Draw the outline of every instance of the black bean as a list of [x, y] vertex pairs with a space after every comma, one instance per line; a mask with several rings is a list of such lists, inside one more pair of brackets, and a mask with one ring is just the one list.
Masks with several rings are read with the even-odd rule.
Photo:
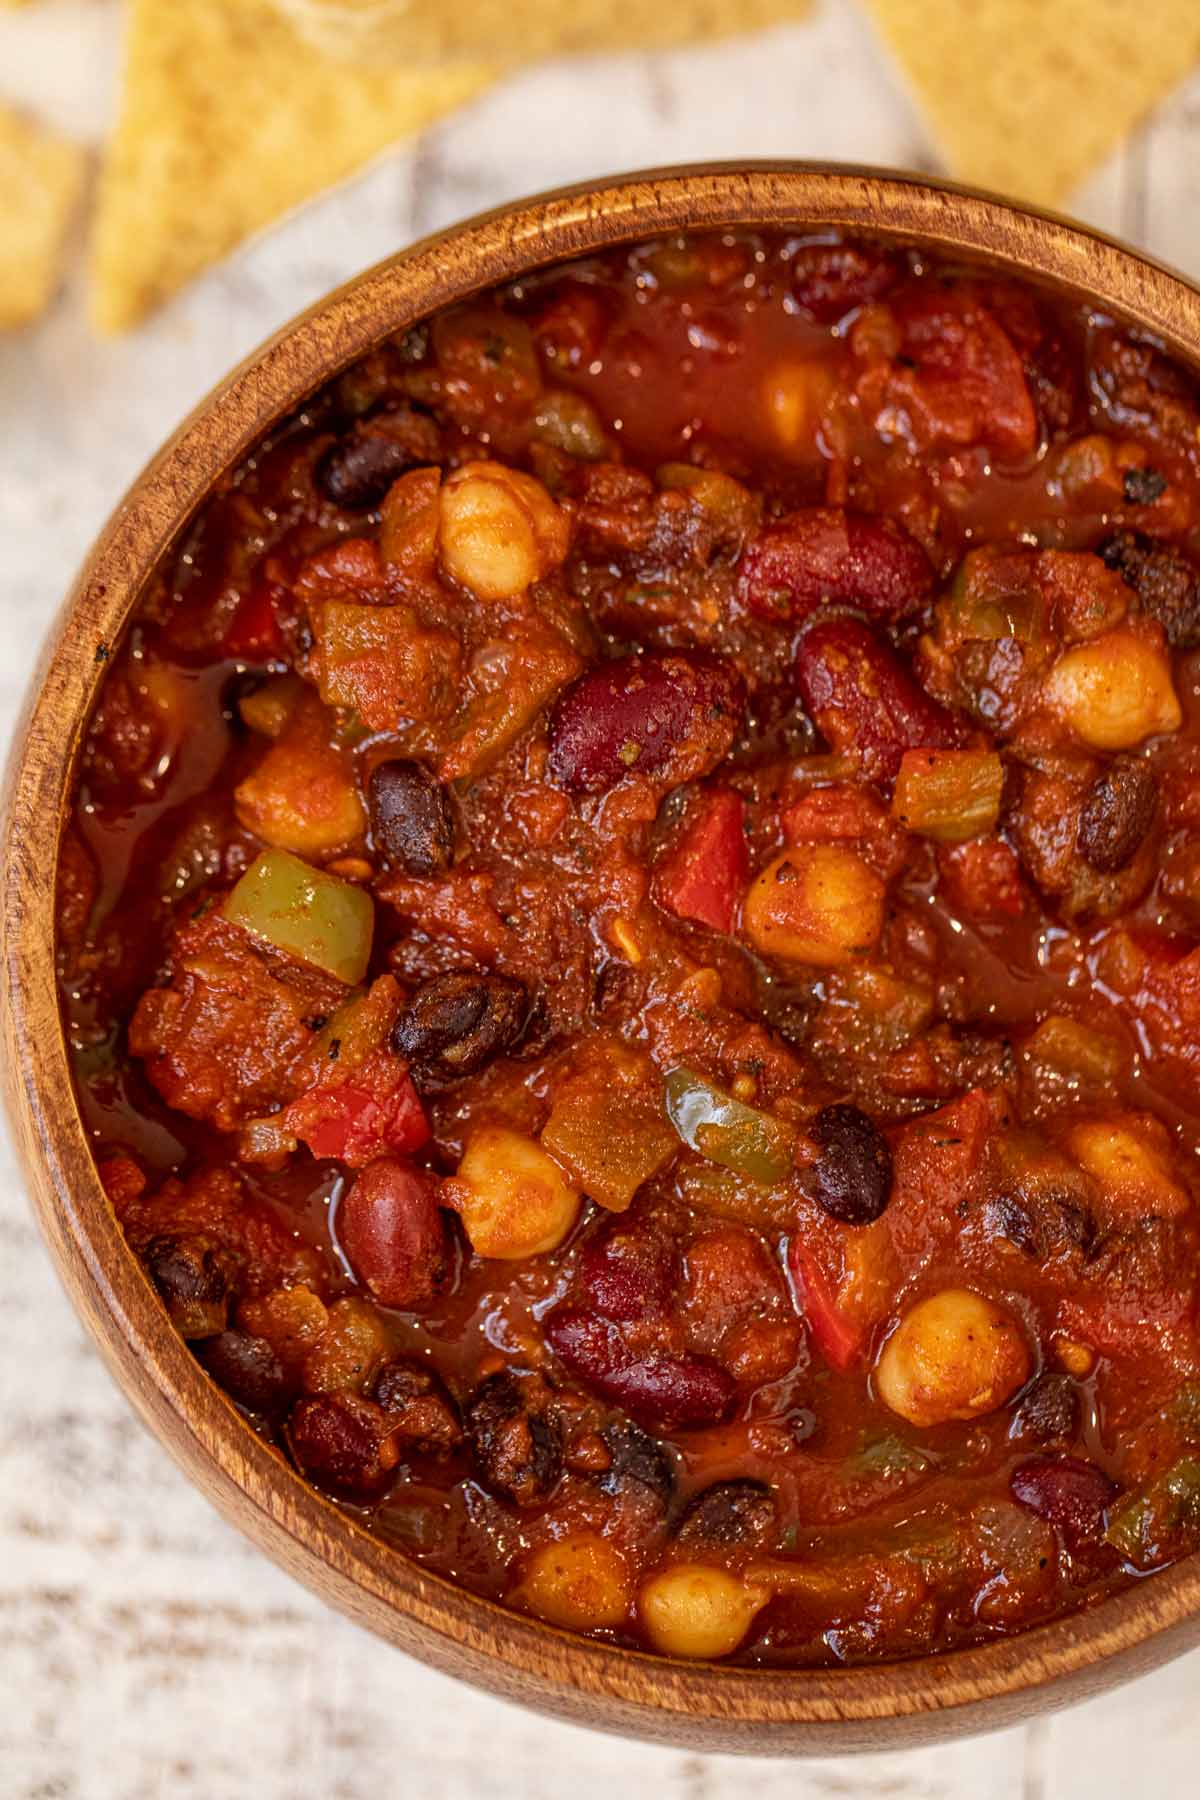
[[422, 764], [402, 758], [377, 763], [370, 773], [367, 790], [372, 846], [390, 867], [411, 875], [426, 877], [442, 873], [451, 865], [455, 838], [455, 821], [447, 790]]
[[396, 1355], [383, 1363], [373, 1382], [370, 1396], [397, 1422], [395, 1428], [406, 1449], [427, 1455], [445, 1456], [458, 1445], [463, 1435], [456, 1405], [436, 1371], [415, 1359]]
[[893, 1176], [893, 1163], [890, 1149], [875, 1123], [855, 1105], [841, 1103], [825, 1107], [808, 1127], [808, 1135], [822, 1152], [813, 1172], [816, 1198], [828, 1214], [845, 1223], [864, 1226], [880, 1217], [889, 1202]]
[[196, 1349], [196, 1355], [209, 1375], [240, 1405], [253, 1412], [267, 1414], [277, 1411], [291, 1396], [294, 1386], [268, 1340], [231, 1328], [205, 1341]]
[[1031, 1257], [1037, 1255], [1037, 1235], [1033, 1219], [1028, 1210], [1017, 1196], [1004, 1192], [989, 1199], [983, 1212], [989, 1237], [1002, 1237]]
[[315, 472], [317, 486], [324, 497], [342, 509], [350, 511], [369, 511], [380, 503], [394, 481], [412, 465], [407, 447], [388, 436], [356, 426], [347, 436], [332, 445], [318, 461]]
[[558, 1423], [548, 1412], [548, 1391], [537, 1377], [520, 1378], [504, 1369], [486, 1379], [468, 1399], [464, 1419], [478, 1476], [491, 1491], [521, 1506], [544, 1501], [559, 1479], [563, 1465], [562, 1431]]
[[1116, 533], [1098, 548], [1106, 564], [1117, 571], [1136, 592], [1143, 610], [1162, 624], [1173, 648], [1192, 649], [1200, 646], [1200, 568], [1180, 550], [1136, 532]]
[[1015, 1409], [1009, 1430], [1009, 1438], [1015, 1442], [1046, 1446], [1072, 1441], [1077, 1430], [1080, 1416], [1079, 1392], [1068, 1376], [1048, 1371], [1039, 1376], [1028, 1386]]
[[1095, 1224], [1091, 1214], [1076, 1196], [1045, 1187], [1020, 1196], [1007, 1190], [990, 1197], [984, 1207], [984, 1219], [989, 1235], [1006, 1239], [1030, 1258], [1041, 1263], [1075, 1252], [1086, 1252], [1094, 1240]]
[[1157, 792], [1154, 774], [1145, 760], [1119, 755], [1093, 784], [1080, 814], [1076, 842], [1080, 854], [1092, 869], [1105, 874], [1115, 873], [1130, 864], [1154, 823], [1157, 806]]
[[1164, 476], [1152, 467], [1126, 469], [1123, 476], [1123, 493], [1126, 501], [1135, 505], [1153, 504], [1166, 491], [1168, 484]]
[[144, 1264], [178, 1331], [187, 1339], [215, 1336], [226, 1328], [230, 1296], [231, 1259], [207, 1238], [159, 1236], [150, 1241], [143, 1254]]
[[773, 1492], [766, 1484], [750, 1479], [737, 1479], [717, 1483], [697, 1495], [686, 1508], [676, 1528], [676, 1539], [683, 1545], [714, 1548], [763, 1547], [774, 1533], [777, 1522], [777, 1508]]
[[651, 1491], [664, 1507], [671, 1499], [675, 1483], [671, 1458], [659, 1442], [632, 1422], [618, 1422], [607, 1426], [600, 1432], [612, 1458], [609, 1469], [598, 1479], [601, 1489], [608, 1494], [617, 1494], [629, 1483], [635, 1483]]
[[394, 1025], [391, 1040], [394, 1051], [408, 1062], [419, 1085], [431, 1087], [472, 1074], [517, 1043], [529, 1013], [529, 999], [521, 983], [503, 977], [451, 972], [422, 983]]

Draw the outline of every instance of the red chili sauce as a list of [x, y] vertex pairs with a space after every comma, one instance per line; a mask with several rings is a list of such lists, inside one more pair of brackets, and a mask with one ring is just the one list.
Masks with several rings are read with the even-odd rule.
[[263, 445], [206, 505], [112, 658], [86, 745], [60, 879], [61, 982], [82, 1108], [113, 1205], [164, 1306], [204, 1367], [303, 1473], [425, 1567], [532, 1615], [623, 1644], [767, 1667], [860, 1662], [979, 1642], [1090, 1603], [1200, 1542], [1200, 1363], [1195, 1152], [1200, 1141], [1200, 408], [1195, 381], [1150, 340], [1015, 281], [863, 242], [742, 233], [656, 243], [560, 267], [443, 314], [372, 352]]

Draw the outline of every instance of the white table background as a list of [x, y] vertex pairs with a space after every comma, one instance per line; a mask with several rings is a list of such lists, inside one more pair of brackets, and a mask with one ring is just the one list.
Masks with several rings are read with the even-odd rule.
[[[1031, 1726], [936, 1750], [800, 1763], [691, 1755], [624, 1742], [538, 1719], [425, 1670], [327, 1610], [225, 1526], [136, 1422], [102, 1368], [60, 1290], [32, 1223], [10, 1155], [0, 1151], [0, 1800], [355, 1800], [397, 1794], [415, 1800], [593, 1800], [653, 1792], [658, 1800], [727, 1800], [751, 1788], [759, 1800], [936, 1799], [1103, 1800], [1149, 1789], [1157, 1800], [1193, 1795], [1200, 1752], [1200, 1652], [1105, 1699]], [[75, 568], [110, 508], [158, 442], [236, 359], [325, 290], [425, 232], [515, 195], [610, 171], [695, 158], [820, 156], [938, 169], [925, 129], [850, 0], [818, 0], [806, 22], [759, 38], [683, 53], [558, 62], [515, 76], [431, 132], [241, 251], [128, 339], [97, 343], [84, 325], [79, 262], [52, 314], [34, 331], [0, 340], [0, 735], [7, 738], [38, 643]], [[1071, 198], [1074, 211], [1200, 276], [1200, 76], [1169, 100], [1149, 127]], [[0, 20], [0, 94], [31, 105], [81, 140], [97, 141], [113, 109], [119, 26], [112, 0], [49, 0]]]

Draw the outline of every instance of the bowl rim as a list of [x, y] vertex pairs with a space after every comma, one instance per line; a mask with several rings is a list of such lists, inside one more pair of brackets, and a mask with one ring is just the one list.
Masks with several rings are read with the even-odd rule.
[[1194, 1557], [1089, 1609], [975, 1648], [853, 1668], [783, 1671], [676, 1662], [566, 1633], [503, 1609], [421, 1569], [311, 1489], [251, 1428], [178, 1338], [124, 1238], [99, 1184], [71, 1084], [55, 981], [54, 896], [59, 844], [83, 734], [109, 655], [150, 579], [222, 475], [314, 391], [384, 338], [458, 298], [596, 249], [678, 231], [791, 225], [811, 233], [824, 227], [919, 244], [1054, 286], [1153, 333], [1181, 360], [1200, 363], [1200, 291], [1163, 264], [1087, 226], [946, 182], [865, 167], [769, 161], [686, 165], [580, 183], [494, 209], [432, 235], [369, 269], [285, 325], [202, 400], [133, 483], [96, 540], [46, 646], [10, 750], [4, 839], [7, 874], [0, 921], [6, 1101], [14, 1139], [57, 1270], [114, 1375], [144, 1420], [219, 1509], [285, 1568], [351, 1616], [425, 1661], [502, 1695], [584, 1723], [701, 1748], [774, 1752], [893, 1747], [1008, 1722], [1155, 1666], [1200, 1637], [1200, 1557]]

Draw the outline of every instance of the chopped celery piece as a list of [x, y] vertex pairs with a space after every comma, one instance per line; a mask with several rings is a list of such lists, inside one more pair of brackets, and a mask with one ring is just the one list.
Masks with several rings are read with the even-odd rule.
[[978, 750], [917, 750], [905, 751], [898, 772], [892, 804], [892, 815], [905, 829], [945, 843], [958, 843], [989, 833], [998, 821], [1005, 779], [999, 754]]

